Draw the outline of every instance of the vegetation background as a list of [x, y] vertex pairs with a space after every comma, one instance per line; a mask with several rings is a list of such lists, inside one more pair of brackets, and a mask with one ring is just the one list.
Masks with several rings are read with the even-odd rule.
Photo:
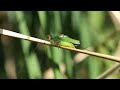
[[[105, 71], [111, 67], [115, 64], [115, 62], [107, 60], [101, 58], [78, 53], [62, 49], [59, 49], [56, 47], [49, 46], [31, 42], [29, 41], [24, 40], [1, 35], [0, 40], [0, 78], [3, 79], [95, 79]], [[1, 11], [0, 14], [0, 28], [8, 29], [9, 30], [23, 34], [28, 35], [35, 37], [40, 38], [44, 40], [48, 40], [47, 34], [63, 34], [67, 35], [72, 38], [79, 40], [81, 44], [76, 48], [81, 49], [88, 49], [95, 52], [112, 55], [115, 56], [115, 55], [120, 56], [120, 45], [119, 41], [120, 39], [119, 34], [114, 25], [114, 23], [111, 18], [111, 17], [107, 11]], [[120, 78], [120, 73], [118, 69], [117, 71], [108, 76], [107, 78]]]

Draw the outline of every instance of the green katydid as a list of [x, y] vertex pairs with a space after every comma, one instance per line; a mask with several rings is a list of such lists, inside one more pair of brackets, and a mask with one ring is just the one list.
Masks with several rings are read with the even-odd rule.
[[67, 36], [68, 35], [60, 34], [62, 35], [58, 35], [52, 36], [54, 35], [48, 35], [48, 37], [51, 43], [59, 46], [63, 46], [73, 48], [75, 48], [75, 44], [76, 45], [80, 44], [80, 41], [78, 40], [73, 39]]

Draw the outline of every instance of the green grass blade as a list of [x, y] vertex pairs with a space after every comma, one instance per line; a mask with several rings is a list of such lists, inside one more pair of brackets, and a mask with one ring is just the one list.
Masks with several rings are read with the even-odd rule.
[[71, 56], [70, 51], [65, 51], [65, 60], [64, 60], [66, 67], [66, 72], [69, 79], [75, 78], [74, 75], [74, 71], [73, 64], [74, 64]]
[[[39, 63], [35, 54], [36, 53], [31, 53], [33, 54], [29, 55], [29, 50], [30, 42], [29, 41], [21, 40], [22, 45], [23, 49], [23, 54], [24, 52], [26, 64], [29, 76], [30, 79], [42, 78], [40, 67]], [[19, 22], [19, 27], [20, 33], [24, 34], [29, 35], [29, 31], [27, 25], [27, 23], [24, 17], [24, 13], [21, 11], [16, 11], [15, 13], [17, 21]]]
[[38, 11], [39, 18], [42, 29], [43, 30], [45, 30], [47, 26], [47, 22], [46, 11]]

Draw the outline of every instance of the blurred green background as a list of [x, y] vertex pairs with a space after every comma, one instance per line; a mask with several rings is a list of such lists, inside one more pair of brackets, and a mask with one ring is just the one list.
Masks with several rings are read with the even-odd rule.
[[[11, 37], [6, 37], [8, 36], [1, 35], [0, 46], [0, 78], [3, 79], [95, 79], [114, 64], [115, 64], [115, 62], [92, 56], [87, 56], [87, 55], [74, 52], [62, 49], [55, 47], [44, 45], [28, 41]], [[119, 33], [117, 32], [113, 22], [108, 12], [104, 11], [1, 11], [0, 14], [0, 28], [8, 29], [9, 30], [23, 34], [28, 35], [39, 38], [44, 40], [48, 40], [47, 34], [63, 34], [67, 35], [72, 38], [79, 40], [80, 40], [81, 44], [76, 48], [81, 49], [88, 49], [95, 52], [107, 54], [112, 55], [116, 55], [119, 47]], [[110, 78], [120, 78], [119, 71], [118, 71], [107, 77]]]

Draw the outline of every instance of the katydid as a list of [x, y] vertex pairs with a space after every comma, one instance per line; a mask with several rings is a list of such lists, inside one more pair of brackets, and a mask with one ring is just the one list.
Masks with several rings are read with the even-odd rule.
[[67, 36], [67, 35], [62, 34], [60, 35], [48, 35], [49, 41], [53, 44], [60, 46], [70, 47], [71, 48], [75, 48], [75, 44], [76, 45], [80, 44], [80, 41], [78, 40], [73, 39]]

